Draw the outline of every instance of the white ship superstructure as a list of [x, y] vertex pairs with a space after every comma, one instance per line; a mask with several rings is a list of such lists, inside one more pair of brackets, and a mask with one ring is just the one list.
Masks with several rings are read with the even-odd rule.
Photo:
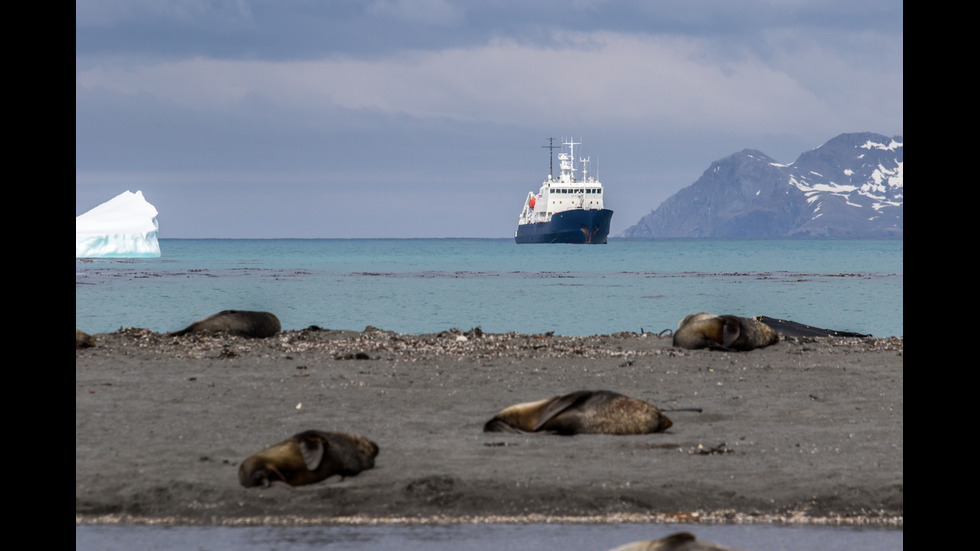
[[587, 166], [590, 161], [589, 157], [578, 159], [582, 165], [581, 178], [576, 176], [577, 170], [575, 166], [575, 146], [582, 143], [569, 140], [562, 145], [568, 146], [568, 153], [562, 152], [558, 154], [561, 172], [556, 180], [551, 173], [541, 186], [537, 194], [529, 191], [519, 218], [519, 225], [542, 223], [549, 222], [555, 213], [574, 209], [595, 210], [603, 210], [603, 186], [597, 178], [588, 175]]

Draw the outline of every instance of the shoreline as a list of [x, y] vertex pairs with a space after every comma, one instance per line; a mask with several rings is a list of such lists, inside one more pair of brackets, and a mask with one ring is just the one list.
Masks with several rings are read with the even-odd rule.
[[[669, 338], [646, 332], [581, 337], [449, 330], [436, 334], [406, 335], [369, 327], [361, 332], [310, 328], [255, 340], [219, 335], [174, 336], [133, 328], [95, 335], [95, 347], [76, 350], [76, 524], [273, 525], [500, 523], [692, 523], [852, 525], [899, 528], [903, 527], [903, 337], [787, 339], [764, 349], [740, 353], [674, 349]], [[504, 406], [574, 390], [611, 389], [669, 408], [698, 406], [704, 413], [669, 413], [675, 425], [665, 433], [638, 436], [510, 434], [482, 433], [481, 425]], [[297, 488], [244, 489], [237, 484], [237, 463], [259, 449], [308, 428], [360, 433], [382, 448], [374, 468], [354, 476]]]

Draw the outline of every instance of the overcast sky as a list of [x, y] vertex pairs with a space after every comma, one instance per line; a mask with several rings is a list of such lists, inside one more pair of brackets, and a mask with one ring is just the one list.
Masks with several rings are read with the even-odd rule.
[[870, 131], [890, 136], [903, 135], [903, 4], [894, 0], [560, 0], [76, 0], [76, 216], [127, 190], [140, 190], [159, 211], [160, 238], [512, 237], [526, 193], [538, 189], [548, 172], [548, 138], [574, 138], [606, 187], [606, 207], [613, 209], [612, 235], [621, 232], [700, 176], [712, 162], [749, 147], [786, 163], [842, 133]]

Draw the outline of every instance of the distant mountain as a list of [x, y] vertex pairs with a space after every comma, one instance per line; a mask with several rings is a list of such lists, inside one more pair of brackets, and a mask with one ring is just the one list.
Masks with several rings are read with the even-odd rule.
[[696, 182], [673, 195], [635, 225], [622, 232], [618, 237], [710, 237], [743, 238], [779, 237], [903, 237], [903, 136], [888, 137], [873, 133], [849, 133], [839, 135], [818, 148], [805, 152], [791, 165], [779, 164], [760, 151], [746, 149], [713, 163]]

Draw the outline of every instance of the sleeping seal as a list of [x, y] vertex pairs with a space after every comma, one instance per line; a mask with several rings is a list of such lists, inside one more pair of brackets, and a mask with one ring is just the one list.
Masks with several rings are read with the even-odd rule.
[[85, 348], [95, 346], [95, 338], [92, 336], [76, 328], [76, 349]]
[[247, 488], [259, 486], [268, 487], [274, 482], [280, 481], [292, 486], [313, 484], [334, 475], [353, 476], [364, 470], [372, 468], [379, 449], [375, 443], [357, 435], [309, 430], [297, 434], [284, 441], [264, 449], [246, 458], [239, 467], [238, 475], [241, 485]]
[[673, 335], [673, 346], [681, 348], [692, 349], [706, 348], [735, 351], [747, 351], [768, 346], [777, 343], [780, 337], [777, 332], [757, 319], [726, 315], [719, 316], [708, 313], [690, 314], [682, 319]]
[[611, 551], [736, 551], [733, 549], [705, 542], [697, 541], [693, 534], [686, 532], [680, 532], [668, 536], [659, 540], [643, 541], [635, 542], [623, 545], [610, 550]]
[[281, 324], [276, 316], [267, 312], [235, 310], [225, 310], [193, 323], [183, 330], [172, 333], [172, 335], [183, 335], [193, 332], [217, 332], [221, 331], [240, 336], [252, 338], [263, 338], [273, 336], [281, 330]]
[[562, 435], [587, 434], [603, 434], [630, 435], [663, 432], [674, 424], [653, 404], [609, 391], [595, 391], [579, 391], [534, 402], [522, 403], [505, 408], [484, 425], [484, 432], [549, 432]]

